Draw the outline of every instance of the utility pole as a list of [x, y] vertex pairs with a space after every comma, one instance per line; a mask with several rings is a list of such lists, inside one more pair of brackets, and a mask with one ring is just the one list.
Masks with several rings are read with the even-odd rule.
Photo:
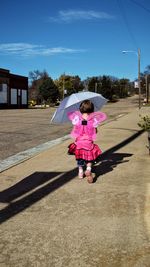
[[139, 94], [139, 110], [141, 107], [141, 86], [140, 73], [140, 56], [141, 52], [140, 54], [140, 49], [138, 49], [138, 80]]
[[97, 93], [97, 81], [95, 84], [95, 93]]
[[149, 74], [146, 74], [145, 78], [146, 84], [146, 103], [150, 102], [149, 101], [149, 99], [150, 91], [149, 93], [150, 89], [149, 76]]
[[145, 76], [146, 86], [146, 103], [148, 103], [148, 75]]
[[130, 53], [128, 52], [135, 53], [137, 55], [138, 59], [138, 81], [139, 95], [139, 110], [141, 107], [141, 84], [140, 69], [140, 60], [141, 52], [139, 47], [137, 53], [136, 51], [128, 50], [121, 51], [124, 53]]

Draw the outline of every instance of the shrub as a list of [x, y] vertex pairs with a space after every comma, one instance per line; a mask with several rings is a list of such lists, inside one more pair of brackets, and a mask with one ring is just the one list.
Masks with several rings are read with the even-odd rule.
[[138, 126], [142, 128], [142, 129], [146, 131], [150, 131], [150, 117], [147, 115], [142, 117], [140, 114], [140, 116], [141, 118], [139, 122], [138, 121]]

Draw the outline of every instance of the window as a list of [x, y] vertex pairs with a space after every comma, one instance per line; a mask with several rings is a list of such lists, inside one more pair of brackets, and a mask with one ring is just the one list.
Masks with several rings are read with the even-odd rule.
[[17, 104], [17, 89], [11, 88], [11, 104]]
[[7, 103], [7, 84], [0, 84], [0, 104], [2, 104]]
[[27, 91], [26, 90], [22, 90], [22, 104], [27, 104]]

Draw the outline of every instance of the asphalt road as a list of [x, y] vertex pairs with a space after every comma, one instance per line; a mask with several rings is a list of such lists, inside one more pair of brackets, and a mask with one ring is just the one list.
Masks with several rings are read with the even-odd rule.
[[[63, 136], [69, 133], [72, 127], [68, 122], [68, 124], [58, 125], [50, 124], [50, 120], [56, 108], [52, 108], [40, 109], [34, 108], [32, 109], [12, 109], [0, 110], [0, 160], [4, 160], [8, 157], [20, 152], [58, 138]], [[106, 112], [108, 118], [107, 123], [111, 120], [113, 120], [117, 117], [128, 113], [132, 111], [138, 104], [138, 97], [137, 95], [130, 97], [122, 99], [115, 103], [108, 103], [103, 107], [102, 111]]]

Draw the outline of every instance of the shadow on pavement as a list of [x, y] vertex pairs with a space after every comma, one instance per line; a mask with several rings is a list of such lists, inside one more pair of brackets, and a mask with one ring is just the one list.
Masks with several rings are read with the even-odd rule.
[[[9, 188], [1, 192], [0, 193], [0, 202], [9, 203], [7, 207], [3, 208], [0, 212], [0, 223], [2, 223], [21, 212], [29, 207], [49, 194], [54, 191], [61, 187], [65, 184], [73, 179], [77, 176], [77, 168], [62, 174], [61, 172], [36, 172], [25, 178], [16, 184]], [[119, 164], [124, 163], [123, 158], [132, 156], [132, 154], [124, 153], [113, 153], [127, 144], [132, 141], [144, 132], [143, 131], [139, 131], [122, 142], [104, 152], [102, 156], [100, 157], [100, 161], [97, 166], [93, 166], [96, 172], [96, 179], [101, 175], [111, 171]], [[34, 189], [36, 191], [29, 192]], [[18, 199], [16, 198], [22, 197], [23, 198]], [[40, 186], [40, 188], [36, 188]], [[22, 195], [27, 194], [24, 196]], [[42, 185], [45, 184], [47, 185]]]
[[[62, 175], [55, 179], [33, 192], [16, 201], [11, 203], [6, 207], [0, 211], [0, 223], [2, 223], [10, 218], [26, 209], [52, 192], [61, 187], [66, 183], [73, 179], [77, 174], [77, 168], [74, 169], [66, 173], [63, 173]], [[57, 176], [61, 174], [60, 173], [42, 172], [36, 172], [34, 173], [23, 180], [23, 184], [25, 183], [25, 179], [29, 180], [29, 178], [33, 181], [39, 177], [39, 176], [44, 178], [43, 179], [48, 181]], [[18, 192], [15, 193], [14, 198], [13, 196], [12, 191], [9, 191], [9, 188], [5, 190], [3, 197], [1, 197], [1, 202], [4, 202], [6, 199], [15, 199], [17, 194], [18, 196], [23, 194], [23, 190], [20, 191], [21, 187], [21, 181], [19, 187], [20, 188]], [[9, 197], [7, 192], [10, 192], [11, 192], [11, 194], [10, 198]], [[15, 186], [14, 184], [13, 188], [13, 192], [15, 192]], [[3, 194], [4, 191], [0, 193]], [[18, 183], [17, 186], [18, 188]]]
[[106, 158], [108, 154], [110, 154], [125, 146], [129, 143], [131, 142], [139, 136], [144, 132], [144, 130], [140, 130], [138, 131], [128, 138], [121, 142], [115, 146], [111, 148], [104, 152], [100, 158], [100, 160], [102, 160]]
[[94, 181], [95, 183], [98, 178], [98, 177], [103, 175], [109, 172], [113, 171], [114, 168], [117, 167], [118, 164], [120, 164], [130, 161], [128, 160], [122, 160], [126, 157], [130, 157], [134, 154], [124, 153], [111, 153], [109, 154], [108, 152], [106, 159], [104, 159], [104, 155], [101, 160], [101, 161], [98, 165], [93, 167], [93, 171], [95, 174]]
[[0, 193], [0, 202], [7, 203], [7, 202], [9, 203], [22, 196], [39, 186], [47, 182], [58, 175], [62, 174], [60, 173], [62, 172], [53, 172], [49, 173], [43, 172], [35, 172], [17, 183], [16, 184], [1, 192]]
[[117, 165], [123, 163], [128, 162], [128, 160], [123, 160], [123, 158], [127, 157], [131, 157], [132, 155], [133, 154], [123, 153], [113, 153], [116, 151], [121, 148], [125, 146], [129, 143], [131, 142], [139, 136], [144, 132], [144, 130], [140, 130], [138, 131], [128, 138], [115, 146], [109, 149], [102, 154], [97, 162], [100, 162], [97, 167], [96, 165], [93, 169], [96, 174], [95, 179], [94, 177], [94, 182], [96, 182], [97, 178], [101, 175], [103, 175], [108, 172], [112, 171]]

